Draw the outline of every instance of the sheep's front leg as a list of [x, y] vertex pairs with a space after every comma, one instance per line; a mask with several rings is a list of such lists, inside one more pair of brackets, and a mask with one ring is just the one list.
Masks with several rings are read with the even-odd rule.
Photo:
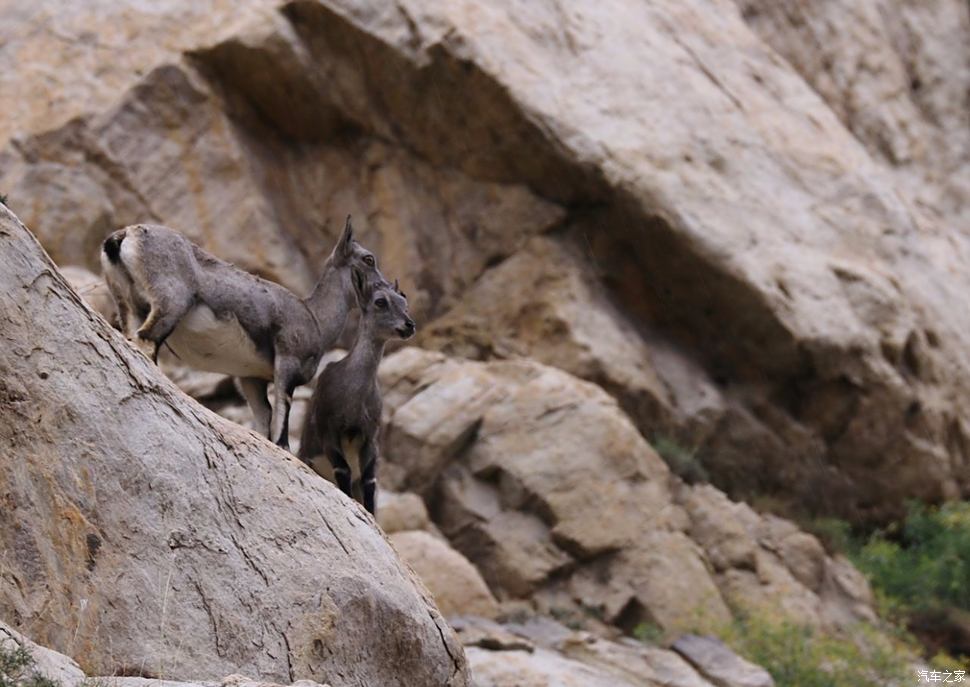
[[239, 386], [242, 393], [253, 413], [254, 419], [254, 431], [269, 438], [272, 410], [267, 397], [267, 388], [268, 384], [265, 380], [257, 378], [239, 378]]
[[274, 365], [274, 404], [272, 410], [271, 428], [270, 439], [280, 447], [289, 450], [288, 431], [288, 418], [292, 400], [292, 394], [297, 382], [299, 367], [299, 362], [292, 358], [277, 356]]
[[366, 510], [376, 517], [376, 490], [377, 486], [376, 473], [378, 461], [378, 447], [376, 438], [368, 438], [361, 446], [359, 459], [361, 466], [361, 484], [363, 499], [363, 504]]

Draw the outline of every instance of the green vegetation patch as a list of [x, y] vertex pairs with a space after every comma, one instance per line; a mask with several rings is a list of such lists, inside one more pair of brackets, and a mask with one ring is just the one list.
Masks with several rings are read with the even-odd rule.
[[880, 685], [911, 684], [916, 677], [905, 658], [909, 651], [899, 651], [893, 640], [867, 625], [861, 624], [840, 636], [828, 635], [809, 627], [782, 620], [750, 616], [735, 621], [723, 635], [723, 639], [738, 654], [763, 667], [772, 675], [778, 687], [858, 687], [862, 685]]
[[869, 578], [874, 588], [898, 609], [907, 612], [931, 610], [948, 606], [970, 611], [970, 502], [952, 502], [936, 508], [917, 503], [909, 504], [907, 518], [902, 524], [874, 534], [861, 546], [850, 548], [849, 555], [855, 563]]
[[58, 683], [42, 675], [38, 672], [33, 658], [29, 651], [22, 645], [12, 645], [8, 642], [0, 645], [0, 687], [61, 687]]
[[671, 437], [664, 435], [658, 435], [653, 437], [650, 443], [659, 456], [663, 459], [672, 472], [689, 484], [709, 482], [709, 475], [703, 464], [697, 448], [689, 448], [684, 446]]

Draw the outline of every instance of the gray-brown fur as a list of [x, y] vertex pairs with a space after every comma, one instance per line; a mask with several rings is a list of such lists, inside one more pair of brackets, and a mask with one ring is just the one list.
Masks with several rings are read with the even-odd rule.
[[[158, 225], [133, 225], [113, 233], [103, 242], [102, 263], [105, 279], [116, 302], [124, 332], [154, 360], [164, 343], [185, 363], [198, 368], [238, 376], [241, 389], [253, 411], [257, 429], [285, 448], [288, 444], [287, 422], [294, 387], [310, 381], [324, 352], [335, 344], [355, 303], [354, 273], [367, 282], [385, 283], [373, 254], [354, 240], [349, 216], [344, 231], [324, 266], [320, 279], [309, 296], [301, 299], [287, 289], [242, 270], [211, 255], [174, 230]], [[274, 405], [271, 411], [266, 394], [268, 382], [274, 382]]]
[[379, 455], [379, 441], [382, 401], [377, 379], [377, 371], [386, 341], [392, 338], [408, 338], [415, 333], [415, 325], [408, 314], [406, 297], [396, 286], [369, 283], [360, 275], [355, 275], [355, 284], [362, 315], [355, 342], [347, 356], [325, 368], [318, 379], [302, 434], [299, 458], [311, 465], [324, 455], [332, 466], [338, 486], [349, 496], [353, 497], [353, 479], [349, 453], [356, 451], [363, 505], [370, 512], [375, 514], [376, 471]]

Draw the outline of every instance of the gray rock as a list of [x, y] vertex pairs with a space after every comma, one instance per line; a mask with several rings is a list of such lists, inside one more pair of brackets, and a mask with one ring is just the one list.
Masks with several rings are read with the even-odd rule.
[[686, 659], [705, 677], [719, 687], [774, 687], [774, 681], [769, 673], [762, 668], [745, 660], [733, 652], [721, 641], [713, 637], [693, 635], [683, 635], [672, 645], [672, 649]]
[[534, 651], [490, 651], [473, 646], [465, 650], [478, 687], [643, 687], [643, 683], [636, 683], [625, 680], [612, 673], [604, 671], [546, 649], [538, 649]]

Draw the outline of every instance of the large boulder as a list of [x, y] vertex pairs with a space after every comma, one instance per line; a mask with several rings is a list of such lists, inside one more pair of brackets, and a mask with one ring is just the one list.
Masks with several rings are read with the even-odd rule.
[[498, 612], [498, 604], [476, 568], [463, 556], [442, 539], [423, 530], [399, 531], [390, 535], [389, 539], [399, 555], [416, 573], [432, 594], [438, 607], [446, 617], [461, 614], [471, 614], [487, 617], [495, 616]]
[[386, 358], [379, 373], [385, 390], [386, 432], [382, 481], [392, 489], [412, 489], [425, 494], [432, 519], [458, 550], [477, 566], [490, 589], [501, 601], [528, 600], [549, 613], [580, 619], [591, 616], [628, 632], [655, 625], [668, 633], [699, 627], [721, 630], [732, 616], [729, 608], [755, 613], [770, 607], [791, 620], [831, 630], [874, 618], [872, 600], [864, 580], [845, 559], [829, 557], [816, 539], [782, 518], [759, 514], [709, 485], [689, 486], [673, 475], [610, 396], [600, 388], [557, 369], [526, 360], [483, 363], [447, 357], [437, 353], [409, 347]]
[[0, 349], [0, 493], [4, 514], [0, 527], [0, 550], [6, 551], [0, 583], [0, 615], [19, 628], [29, 628], [34, 640], [74, 657], [89, 674], [133, 674], [182, 679], [216, 679], [236, 671], [282, 683], [304, 678], [335, 684], [467, 685], [469, 678], [461, 648], [424, 589], [399, 560], [372, 520], [356, 505], [290, 455], [245, 429], [222, 419], [187, 398], [148, 361], [80, 301], [25, 227], [6, 208], [0, 208], [0, 322], [4, 344]]
[[[534, 617], [522, 622], [508, 622], [503, 625], [475, 618], [462, 619], [456, 626], [480, 685], [484, 687], [558, 687], [612, 685], [620, 687], [722, 687], [722, 683], [708, 682], [680, 654], [627, 638], [611, 640], [582, 631], [574, 631], [550, 619]], [[725, 649], [725, 660], [735, 665], [751, 665]]]

